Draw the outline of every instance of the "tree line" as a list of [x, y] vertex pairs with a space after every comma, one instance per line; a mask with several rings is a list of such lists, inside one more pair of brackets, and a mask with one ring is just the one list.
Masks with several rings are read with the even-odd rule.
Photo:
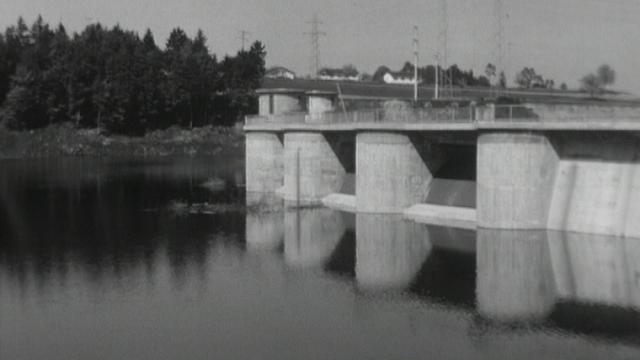
[[206, 38], [200, 29], [192, 39], [180, 27], [172, 30], [163, 50], [158, 47], [150, 29], [141, 37], [134, 31], [125, 30], [117, 26], [109, 28], [97, 23], [89, 25], [79, 33], [68, 34], [62, 23], [53, 29], [39, 17], [29, 28], [21, 17], [0, 36], [0, 121], [8, 128], [21, 130], [38, 128], [57, 123], [72, 122], [75, 126], [85, 128], [99, 128], [109, 132], [133, 135], [142, 134], [146, 131], [176, 125], [189, 128], [206, 125], [231, 125], [246, 114], [258, 111], [254, 93], [265, 73], [265, 48], [258, 40], [249, 49], [240, 51], [234, 56], [226, 56], [221, 60], [209, 52]]

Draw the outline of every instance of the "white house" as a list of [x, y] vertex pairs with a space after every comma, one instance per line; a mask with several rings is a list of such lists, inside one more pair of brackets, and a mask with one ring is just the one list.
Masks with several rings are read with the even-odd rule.
[[332, 69], [326, 68], [319, 71], [318, 74], [319, 79], [323, 80], [346, 81], [360, 81], [360, 76], [357, 72], [353, 73], [348, 73], [341, 69]]
[[387, 72], [383, 77], [383, 81], [388, 84], [403, 84], [407, 85], [414, 84], [414, 73], [398, 72]]

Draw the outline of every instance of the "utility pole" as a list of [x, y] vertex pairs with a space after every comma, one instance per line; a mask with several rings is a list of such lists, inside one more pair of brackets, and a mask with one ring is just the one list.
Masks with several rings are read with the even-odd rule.
[[500, 85], [500, 74], [504, 72], [506, 77], [505, 66], [505, 58], [506, 56], [505, 51], [506, 44], [505, 23], [507, 16], [505, 12], [505, 5], [504, 0], [494, 0], [494, 6], [493, 10], [494, 20], [494, 45], [493, 56], [496, 67], [496, 76], [498, 80], [497, 92], [497, 96], [499, 96], [501, 92]]
[[448, 34], [449, 28], [448, 13], [448, 9], [447, 0], [440, 0], [440, 25], [438, 46], [441, 48], [438, 51], [438, 55], [442, 63], [443, 71], [441, 78], [442, 86], [446, 90], [449, 81], [447, 79], [447, 69], [446, 69], [448, 62]]
[[240, 33], [240, 37], [242, 44], [242, 51], [246, 50], [245, 49], [245, 42], [248, 38], [249, 35], [251, 35], [251, 33], [245, 30], [240, 30], [239, 33]]
[[434, 58], [435, 58], [435, 86], [434, 97], [437, 101], [439, 98], [439, 56], [437, 53]]
[[312, 55], [311, 68], [312, 76], [317, 79], [320, 66], [320, 59], [319, 40], [320, 36], [326, 36], [326, 33], [322, 32], [319, 28], [322, 23], [315, 12], [311, 21], [306, 23], [311, 24], [311, 31], [304, 34], [309, 35], [311, 39]]
[[414, 25], [414, 36], [413, 40], [414, 56], [414, 102], [417, 103], [418, 99], [418, 60], [419, 62], [418, 53], [418, 27]]

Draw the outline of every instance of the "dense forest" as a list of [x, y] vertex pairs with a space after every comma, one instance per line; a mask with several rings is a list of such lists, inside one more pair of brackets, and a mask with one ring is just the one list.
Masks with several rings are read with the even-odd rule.
[[265, 49], [258, 40], [249, 49], [240, 51], [234, 56], [225, 56], [221, 61], [208, 51], [207, 40], [201, 30], [191, 39], [180, 27], [172, 30], [164, 48], [158, 47], [150, 29], [141, 37], [135, 32], [122, 29], [118, 26], [107, 28], [98, 23], [89, 25], [79, 33], [68, 34], [62, 23], [53, 29], [40, 17], [29, 27], [22, 18], [0, 35], [0, 122], [8, 128], [19, 130], [39, 128], [58, 123], [69, 122], [80, 128], [98, 128], [110, 133], [140, 135], [149, 130], [164, 128], [175, 125], [188, 128], [206, 125], [231, 125], [245, 114], [255, 112], [257, 106], [253, 94], [265, 72]]

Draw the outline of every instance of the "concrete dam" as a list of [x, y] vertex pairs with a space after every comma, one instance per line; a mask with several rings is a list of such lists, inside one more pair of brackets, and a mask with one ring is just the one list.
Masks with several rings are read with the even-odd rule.
[[399, 101], [377, 101], [341, 98], [331, 91], [304, 91], [289, 89], [259, 89], [259, 114], [246, 118], [246, 187], [249, 200], [274, 195], [283, 198], [288, 205], [301, 207], [322, 205], [356, 213], [398, 214], [419, 222], [473, 228], [526, 230], [543, 229], [634, 237], [640, 236], [640, 185], [640, 108], [629, 106], [538, 104], [497, 105], [492, 103], [478, 104], [462, 101], [444, 106], [428, 103], [416, 107]]

